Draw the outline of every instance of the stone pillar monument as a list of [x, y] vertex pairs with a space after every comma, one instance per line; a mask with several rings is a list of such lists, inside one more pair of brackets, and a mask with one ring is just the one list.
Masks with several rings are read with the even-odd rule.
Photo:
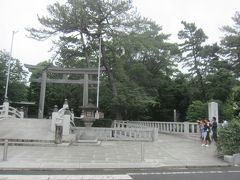
[[177, 113], [175, 108], [173, 112], [174, 116], [174, 122], [177, 122]]
[[218, 103], [214, 102], [210, 102], [209, 104], [208, 102], [208, 117], [210, 121], [211, 121], [213, 117], [216, 117], [216, 122], [218, 123], [219, 122], [218, 115]]

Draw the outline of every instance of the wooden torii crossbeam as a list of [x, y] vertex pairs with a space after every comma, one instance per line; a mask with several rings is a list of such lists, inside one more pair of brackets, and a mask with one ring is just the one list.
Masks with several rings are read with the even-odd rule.
[[[32, 78], [31, 77], [30, 82], [36, 82], [41, 83], [41, 87], [39, 104], [38, 113], [38, 118], [43, 118], [44, 111], [45, 97], [46, 87], [46, 83], [51, 83], [70, 84], [83, 84], [83, 107], [84, 107], [89, 104], [88, 103], [88, 89], [89, 85], [96, 84], [98, 83], [97, 80], [91, 80], [89, 79], [89, 75], [97, 75], [98, 73], [98, 69], [96, 68], [66, 68], [50, 67], [38, 66], [26, 64], [23, 65], [31, 72], [34, 72], [34, 70], [41, 70], [42, 72], [42, 76], [37, 79]], [[51, 79], [47, 77], [47, 72], [54, 74], [63, 74], [63, 75], [62, 79]], [[72, 75], [71, 74], [81, 75], [85, 75], [83, 79], [75, 80], [68, 79], [68, 75]]]

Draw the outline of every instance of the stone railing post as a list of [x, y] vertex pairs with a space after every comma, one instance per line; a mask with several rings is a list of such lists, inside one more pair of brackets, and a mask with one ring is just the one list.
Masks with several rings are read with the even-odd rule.
[[4, 142], [3, 156], [3, 161], [7, 161], [7, 157], [8, 147], [8, 141], [6, 138]]
[[7, 118], [8, 117], [9, 109], [9, 103], [6, 99], [6, 101], [4, 101], [3, 106], [4, 113], [4, 117]]
[[55, 104], [52, 114], [51, 130], [53, 132], [55, 132], [56, 126], [55, 128], [56, 124], [55, 126], [56, 122], [56, 118], [58, 117], [58, 106], [56, 105]]
[[154, 128], [152, 132], [152, 141], [154, 141], [158, 139], [158, 129], [156, 128]]
[[71, 108], [71, 117], [74, 122], [75, 115], [74, 117], [74, 110], [75, 109]]
[[22, 106], [20, 109], [20, 119], [23, 119], [24, 117], [24, 111]]
[[63, 128], [61, 120], [60, 122], [56, 122], [55, 127], [56, 131], [55, 129], [55, 144], [61, 144], [62, 142]]
[[189, 122], [184, 122], [184, 135], [187, 136], [189, 135]]

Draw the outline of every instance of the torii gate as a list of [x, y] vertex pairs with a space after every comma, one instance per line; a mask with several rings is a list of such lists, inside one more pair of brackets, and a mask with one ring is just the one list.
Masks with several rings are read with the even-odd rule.
[[[31, 82], [36, 82], [41, 83], [41, 87], [39, 104], [38, 113], [38, 118], [42, 119], [43, 117], [44, 111], [45, 97], [46, 87], [46, 83], [51, 83], [70, 84], [83, 84], [83, 107], [87, 105], [88, 105], [88, 89], [89, 85], [98, 83], [97, 80], [91, 80], [89, 79], [89, 75], [97, 75], [98, 73], [98, 68], [60, 68], [52, 67], [46, 68], [42, 66], [28, 65], [30, 64], [24, 64], [25, 67], [31, 72], [32, 72], [36, 69], [38, 69], [42, 70], [42, 77], [41, 77], [37, 79], [30, 79]], [[61, 79], [48, 79], [47, 76], [47, 72], [49, 72], [55, 74], [63, 74], [63, 78]], [[72, 80], [68, 79], [68, 75], [70, 75], [71, 74], [84, 75], [84, 78], [79, 80]]]

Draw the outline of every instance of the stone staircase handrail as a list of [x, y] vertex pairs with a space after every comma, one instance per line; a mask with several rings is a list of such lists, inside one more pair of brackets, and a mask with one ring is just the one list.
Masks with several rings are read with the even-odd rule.
[[9, 114], [12, 114], [14, 116], [15, 114], [15, 117], [19, 118], [23, 118], [20, 116], [22, 116], [20, 111], [17, 110], [17, 109], [10, 106], [9, 107]]
[[18, 118], [23, 119], [24, 115], [24, 112], [23, 111], [19, 111], [15, 108], [8, 105], [10, 104], [8, 102], [4, 102], [4, 104], [2, 105], [0, 105], [0, 118]]

